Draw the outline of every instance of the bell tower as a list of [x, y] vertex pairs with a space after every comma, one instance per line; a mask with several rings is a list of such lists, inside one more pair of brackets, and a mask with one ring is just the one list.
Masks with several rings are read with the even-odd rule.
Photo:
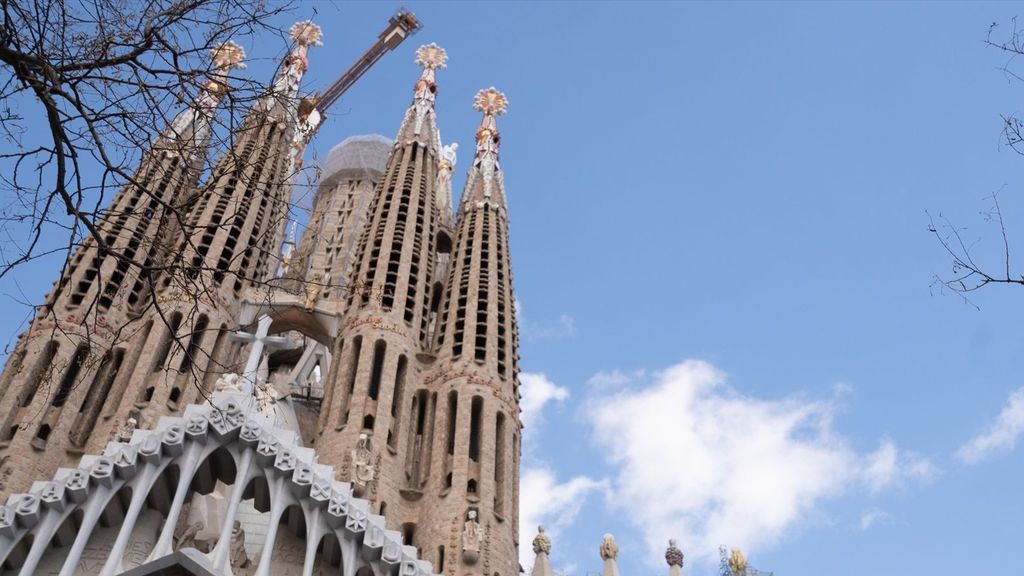
[[166, 127], [142, 156], [138, 169], [100, 217], [95, 230], [78, 248], [26, 332], [22, 334], [0, 377], [0, 426], [0, 492], [25, 489], [29, 472], [51, 474], [58, 466], [77, 457], [89, 441], [103, 411], [112, 409], [106, 402], [114, 386], [131, 372], [138, 357], [130, 352], [141, 345], [147, 331], [138, 316], [153, 305], [152, 295], [160, 270], [171, 265], [175, 244], [174, 222], [186, 211], [205, 163], [212, 132], [212, 120], [233, 68], [243, 68], [244, 51], [236, 44], [228, 41], [212, 51], [212, 70], [195, 100]]

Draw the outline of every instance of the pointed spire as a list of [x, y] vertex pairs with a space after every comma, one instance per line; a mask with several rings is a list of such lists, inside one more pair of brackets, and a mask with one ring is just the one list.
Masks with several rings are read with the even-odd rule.
[[612, 534], [605, 534], [600, 549], [600, 554], [603, 561], [603, 565], [602, 576], [620, 576], [616, 561], [618, 553], [618, 547]]
[[[476, 147], [474, 159], [462, 198], [463, 202], [486, 203], [494, 200], [496, 189], [500, 189], [501, 195], [498, 205], [504, 207], [503, 177], [499, 163], [500, 134], [497, 128], [496, 117], [505, 114], [508, 104], [508, 100], [505, 94], [492, 87], [479, 91], [474, 98], [473, 109], [483, 113], [481, 123], [476, 132]], [[477, 190], [476, 182], [480, 182], [481, 186]]]
[[[414, 86], [414, 95], [413, 102], [399, 130], [399, 137], [395, 140], [399, 143], [415, 139], [425, 143], [422, 138], [424, 126], [428, 119], [434, 120], [429, 127], [433, 128], [430, 143], [440, 149], [440, 142], [436, 123], [434, 106], [436, 98], [437, 87], [436, 82], [436, 70], [446, 68], [447, 58], [447, 52], [435, 43], [430, 43], [417, 48], [415, 63], [424, 68]], [[409, 130], [411, 122], [411, 133]]]
[[437, 164], [437, 172], [435, 189], [438, 200], [438, 207], [443, 217], [446, 224], [450, 222], [452, 207], [452, 201], [451, 178], [454, 171], [457, 160], [457, 155], [458, 143], [453, 143], [448, 145], [442, 146]]
[[677, 546], [676, 539], [670, 539], [668, 547], [665, 554], [665, 558], [669, 568], [669, 576], [682, 576], [682, 568], [684, 564], [684, 554]]
[[289, 33], [293, 46], [289, 53], [284, 59], [274, 84], [274, 92], [283, 93], [293, 96], [297, 95], [302, 75], [308, 70], [309, 64], [307, 55], [309, 46], [322, 46], [322, 33], [321, 28], [310, 20], [295, 23], [290, 29]]
[[232, 69], [246, 69], [244, 48], [232, 41], [228, 41], [210, 50], [211, 61], [214, 66], [194, 102], [189, 108], [179, 113], [171, 124], [165, 136], [172, 140], [191, 140], [195, 150], [204, 147], [210, 133], [210, 120], [221, 98], [228, 91], [228, 75]]
[[545, 533], [544, 525], [538, 525], [538, 533], [533, 540], [533, 550], [536, 556], [532, 571], [530, 576], [555, 576], [550, 564], [549, 557], [551, 546], [551, 540]]

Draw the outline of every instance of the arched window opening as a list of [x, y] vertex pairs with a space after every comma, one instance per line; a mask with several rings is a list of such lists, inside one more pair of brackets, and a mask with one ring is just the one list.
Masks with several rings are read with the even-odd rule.
[[416, 527], [416, 523], [406, 523], [402, 525], [402, 541], [404, 545], [414, 546], [414, 540]]
[[124, 360], [125, 352], [124, 348], [116, 348], [111, 352], [107, 353], [88, 390], [78, 412], [69, 434], [72, 443], [78, 446], [83, 446], [88, 439], [102, 408], [108, 397], [114, 381], [118, 374]]
[[448, 394], [448, 415], [447, 440], [447, 451], [450, 456], [454, 454], [456, 428], [457, 408], [457, 392], [453, 391]]
[[400, 355], [396, 373], [391, 406], [391, 414], [390, 429], [388, 434], [387, 443], [392, 449], [397, 449], [401, 421], [400, 414], [400, 408], [404, 391], [408, 362], [405, 355]]
[[467, 482], [467, 494], [477, 494], [477, 481], [474, 479], [469, 479]]
[[372, 431], [375, 423], [375, 419], [373, 415], [368, 415], [364, 416], [363, 422], [362, 429]]
[[28, 407], [31, 403], [44, 377], [44, 373], [48, 374], [52, 367], [53, 359], [59, 347], [58, 343], [54, 341], [49, 341], [33, 369], [23, 388], [23, 392], [22, 399], [20, 403], [20, 407]]
[[444, 574], [445, 554], [445, 547], [442, 545], [438, 547], [437, 558], [437, 565], [439, 574]]
[[384, 359], [386, 348], [386, 344], [383, 340], [379, 340], [375, 343], [373, 361], [371, 371], [371, 376], [368, 394], [371, 399], [376, 400], [378, 399], [383, 369]]
[[339, 412], [339, 416], [338, 427], [343, 426], [347, 424], [352, 400], [360, 357], [362, 337], [357, 335], [353, 340], [352, 346], [351, 359], [348, 373], [346, 376], [347, 383], [345, 396], [342, 408]]
[[71, 391], [77, 380], [79, 374], [88, 359], [89, 353], [89, 346], [86, 344], [81, 344], [76, 348], [76, 352], [66, 368], [59, 387], [51, 403], [52, 407], [62, 407], [66, 401]]
[[163, 369], [181, 321], [182, 315], [179, 311], [172, 314], [163, 337], [159, 342], [152, 366], [151, 371], [155, 373]]
[[471, 407], [470, 424], [469, 455], [470, 459], [475, 462], [479, 462], [480, 456], [480, 422], [483, 405], [483, 401], [481, 397], [475, 396], [472, 401]]
[[195, 355], [199, 351], [202, 340], [208, 325], [208, 319], [206, 315], [200, 315], [200, 316], [189, 336], [189, 340], [183, 357], [179, 366], [179, 372], [184, 373], [188, 372], [194, 364]]

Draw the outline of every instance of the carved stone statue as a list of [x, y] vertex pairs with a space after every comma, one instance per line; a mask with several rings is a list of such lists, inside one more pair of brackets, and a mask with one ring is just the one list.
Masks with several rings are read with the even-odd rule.
[[186, 528], [177, 539], [175, 546], [176, 550], [180, 550], [189, 547], [196, 548], [196, 540], [199, 533], [203, 528], [203, 524], [200, 522], [195, 522]]
[[131, 416], [118, 428], [116, 441], [125, 443], [130, 442], [132, 436], [138, 425], [138, 420], [134, 417]]
[[670, 538], [668, 547], [665, 554], [666, 561], [670, 568], [670, 574], [681, 574], [680, 570], [684, 564], [684, 555], [677, 545], [676, 540]]
[[447, 169], [449, 172], [455, 167], [457, 160], [457, 156], [456, 152], [458, 148], [458, 143], [452, 143], [441, 148], [439, 167]]
[[228, 373], [221, 375], [215, 383], [214, 388], [215, 392], [242, 393], [243, 391], [240, 384], [240, 375], [233, 373]]
[[307, 281], [305, 285], [305, 293], [306, 299], [304, 305], [306, 310], [311, 311], [315, 308], [316, 302], [319, 296], [327, 282], [328, 278], [325, 272], [320, 272], [314, 281]]
[[236, 520], [233, 525], [231, 537], [230, 550], [230, 564], [233, 569], [246, 568], [250, 566], [250, 560], [245, 550], [245, 534], [240, 521]]
[[352, 481], [354, 486], [359, 493], [356, 495], [361, 496], [366, 490], [375, 480], [376, 467], [374, 463], [371, 443], [368, 435], [364, 433], [359, 435], [356, 447], [351, 452], [351, 459], [353, 463]]
[[602, 572], [602, 576], [619, 576], [619, 572], [616, 561], [618, 553], [618, 547], [612, 534], [605, 534], [600, 547], [600, 555], [604, 563]]
[[260, 412], [269, 412], [273, 410], [277, 400], [277, 396], [273, 387], [268, 383], [264, 385], [257, 385], [255, 388], [255, 393], [257, 401], [257, 407]]
[[732, 549], [728, 562], [729, 568], [734, 576], [746, 576], [747, 572], [747, 561], [743, 553], [738, 549]]
[[543, 525], [538, 525], [538, 533], [533, 540], [533, 549], [535, 554], [550, 554], [552, 544], [550, 538], [545, 533], [545, 529]]
[[618, 554], [618, 547], [612, 535], [610, 534], [605, 534], [600, 548], [600, 555], [603, 560], [616, 559]]
[[468, 564], [475, 564], [478, 559], [484, 538], [484, 533], [480, 524], [477, 520], [477, 510], [470, 509], [467, 513], [467, 517], [462, 534], [463, 559]]

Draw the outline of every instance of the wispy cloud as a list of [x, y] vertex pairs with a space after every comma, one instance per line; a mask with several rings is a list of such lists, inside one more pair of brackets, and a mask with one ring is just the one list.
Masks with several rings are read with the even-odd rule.
[[615, 370], [598, 372], [591, 377], [587, 383], [589, 387], [602, 390], [616, 389], [643, 379], [647, 373], [644, 369], [640, 369], [632, 371], [625, 371]]
[[690, 360], [655, 374], [651, 383], [639, 383], [613, 394], [594, 394], [588, 405], [588, 415], [597, 440], [617, 472], [612, 486], [618, 503], [643, 535], [654, 559], [668, 537], [680, 537], [692, 558], [711, 562], [719, 544], [736, 545], [753, 552], [769, 547], [789, 531], [812, 518], [819, 502], [854, 489], [870, 494], [912, 481], [929, 481], [937, 472], [926, 459], [899, 450], [891, 440], [883, 439], [877, 451], [858, 454], [834, 428], [832, 419], [839, 408], [837, 399], [822, 401], [798, 399], [764, 400], [742, 395], [726, 385], [724, 375], [708, 363]]
[[525, 430], [532, 434], [535, 427], [539, 425], [543, 410], [550, 402], [561, 402], [569, 397], [569, 389], [558, 386], [542, 373], [520, 373], [522, 399], [520, 400], [521, 418]]
[[999, 415], [985, 430], [974, 437], [958, 449], [955, 455], [961, 461], [967, 464], [974, 464], [982, 461], [997, 453], [1012, 450], [1015, 446], [1018, 438], [1024, 430], [1024, 386], [1012, 392]]
[[594, 491], [607, 490], [608, 483], [604, 480], [596, 480], [580, 474], [565, 481], [559, 481], [556, 472], [547, 464], [538, 460], [534, 454], [544, 421], [543, 414], [546, 407], [570, 398], [570, 390], [554, 383], [544, 373], [520, 373], [522, 397], [520, 403], [524, 434], [524, 462], [533, 462], [523, 467], [520, 482], [520, 547], [520, 563], [524, 566], [532, 565], [534, 559], [530, 543], [536, 533], [537, 525], [544, 524], [550, 536], [554, 538], [564, 529], [572, 524], [587, 499]]
[[523, 566], [530, 566], [533, 562], [533, 553], [530, 544], [536, 533], [537, 526], [543, 524], [550, 537], [556, 538], [561, 531], [572, 524], [588, 497], [596, 491], [607, 490], [607, 482], [595, 480], [585, 476], [576, 476], [564, 482], [559, 482], [554, 472], [545, 466], [523, 469], [520, 482], [520, 538], [519, 542], [520, 562]]
[[522, 314], [521, 303], [516, 300], [516, 314], [521, 333], [525, 340], [550, 342], [567, 340], [575, 337], [577, 333], [575, 320], [571, 315], [564, 313], [560, 314], [556, 320], [536, 321], [532, 317]]
[[875, 508], [865, 511], [861, 516], [857, 526], [861, 531], [865, 531], [878, 524], [891, 522], [892, 518], [891, 515], [883, 510]]

